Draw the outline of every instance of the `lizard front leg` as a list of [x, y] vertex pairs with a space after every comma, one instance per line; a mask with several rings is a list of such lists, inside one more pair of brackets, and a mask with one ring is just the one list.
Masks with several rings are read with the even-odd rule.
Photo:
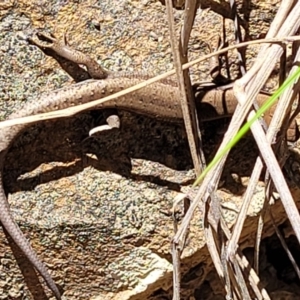
[[106, 70], [101, 66], [92, 58], [90, 56], [72, 48], [68, 45], [66, 37], [62, 40], [57, 39], [54, 35], [52, 35], [45, 33], [38, 33], [33, 37], [29, 37], [28, 40], [43, 50], [46, 49], [50, 49], [56, 53], [57, 55], [77, 64], [85, 65], [90, 76], [90, 78], [97, 79], [104, 79], [109, 76], [110, 72]]
[[[50, 55], [44, 50], [49, 50], [53, 51], [55, 55], [49, 54], [58, 61], [62, 65], [63, 63], [63, 69], [67, 72], [78, 82], [86, 80], [91, 78], [94, 79], [98, 79], [102, 80], [109, 77], [113, 77], [113, 73], [106, 70], [100, 65], [92, 58], [88, 55], [81, 52], [70, 47], [65, 36], [64, 40], [58, 40], [54, 35], [50, 35], [45, 33], [38, 33], [36, 36], [28, 38], [29, 41], [34, 44], [40, 48], [48, 55]], [[108, 130], [115, 128], [120, 128], [120, 119], [115, 109], [110, 109], [105, 112], [105, 116], [107, 124], [95, 127], [89, 131], [89, 137], [96, 133]], [[87, 72], [83, 71], [79, 66], [80, 64], [85, 65], [87, 69]], [[62, 62], [61, 58], [65, 59]]]

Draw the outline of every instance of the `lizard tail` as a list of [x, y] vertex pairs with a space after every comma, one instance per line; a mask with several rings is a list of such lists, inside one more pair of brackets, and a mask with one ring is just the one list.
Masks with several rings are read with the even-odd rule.
[[[49, 288], [51, 289], [57, 300], [61, 300], [61, 294], [57, 286], [50, 275], [45, 265], [41, 262], [37, 256], [29, 243], [24, 236], [18, 225], [15, 222], [11, 215], [5, 193], [1, 185], [0, 192], [0, 202], [1, 220], [0, 220], [2, 224], [9, 233], [11, 237], [17, 245], [44, 279]], [[0, 180], [2, 183], [2, 174], [0, 171]]]

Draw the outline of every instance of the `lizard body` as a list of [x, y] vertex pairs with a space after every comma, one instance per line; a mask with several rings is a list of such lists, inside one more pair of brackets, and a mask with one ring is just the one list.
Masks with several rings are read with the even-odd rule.
[[[101, 73], [101, 80], [89, 80], [56, 90], [52, 92], [43, 94], [38, 98], [28, 102], [20, 109], [15, 113], [11, 115], [8, 119], [12, 119], [70, 107], [99, 99], [140, 83], [149, 76], [143, 76], [135, 74], [127, 74]], [[174, 121], [183, 120], [180, 101], [180, 95], [176, 83], [171, 80], [167, 80], [158, 82], [129, 94], [103, 103], [97, 107], [98, 109], [111, 108], [115, 108], [122, 109], [156, 118], [165, 119], [169, 121]], [[0, 184], [0, 221], [15, 242], [38, 271], [54, 294], [57, 299], [61, 299], [60, 293], [44, 264], [40, 261], [35, 252], [12, 217], [6, 195], [2, 184]], [[196, 103], [198, 114], [203, 121], [212, 119], [233, 113], [237, 104], [232, 90], [222, 90], [214, 89], [207, 92], [200, 93], [200, 98]], [[15, 137], [24, 129], [29, 125], [25, 124], [2, 129], [0, 133], [0, 179], [2, 183], [3, 168], [5, 157]], [[297, 127], [294, 123], [290, 127], [288, 134], [288, 139], [295, 139]], [[266, 101], [269, 95], [259, 94], [257, 101], [260, 104]], [[267, 124], [272, 114], [271, 111], [266, 115]], [[69, 55], [69, 51], [64, 51]]]

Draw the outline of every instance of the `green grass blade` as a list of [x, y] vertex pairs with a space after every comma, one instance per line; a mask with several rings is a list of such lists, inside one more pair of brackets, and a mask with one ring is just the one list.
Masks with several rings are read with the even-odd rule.
[[198, 185], [204, 178], [207, 174], [225, 154], [233, 148], [237, 143], [249, 130], [252, 124], [258, 119], [271, 107], [272, 107], [275, 102], [278, 98], [284, 91], [288, 87], [295, 82], [300, 75], [300, 68], [299, 66], [295, 73], [288, 77], [285, 81], [269, 98], [262, 106], [257, 112], [254, 117], [249, 120], [246, 124], [244, 124], [232, 140], [218, 153], [204, 170], [198, 177], [192, 186]]

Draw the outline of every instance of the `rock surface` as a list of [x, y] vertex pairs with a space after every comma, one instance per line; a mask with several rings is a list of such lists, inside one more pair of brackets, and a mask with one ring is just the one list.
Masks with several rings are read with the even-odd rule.
[[[87, 139], [89, 130], [101, 122], [101, 112], [87, 112], [69, 119], [47, 122], [28, 128], [13, 145], [5, 165], [5, 185], [14, 217], [40, 257], [47, 264], [55, 281], [63, 288], [65, 299], [172, 299], [172, 271], [170, 245], [173, 234], [173, 224], [171, 212], [174, 197], [182, 190], [187, 190], [193, 181], [192, 163], [183, 126], [166, 123], [121, 111], [122, 130], [102, 134], [95, 138]], [[13, 0], [0, 3], [0, 53], [2, 63], [0, 67], [0, 104], [3, 118], [19, 106], [20, 102], [73, 82], [52, 59], [44, 56], [40, 50], [28, 44], [22, 37], [33, 30], [49, 30], [61, 38], [65, 33], [70, 44], [80, 50], [90, 54], [110, 70], [145, 71], [158, 74], [171, 69], [173, 65], [164, 6], [156, 1], [76, 1], [41, 2], [20, 0], [16, 4]], [[197, 212], [193, 220], [182, 262], [182, 299], [223, 299], [224, 290], [214, 270], [203, 236], [201, 212]], [[225, 169], [218, 195], [224, 205], [223, 213], [228, 223], [233, 224], [241, 203], [241, 198], [257, 154], [256, 146], [249, 135], [232, 152]], [[15, 254], [19, 259], [17, 264], [5, 236], [0, 232], [0, 299], [31, 299], [30, 291], [35, 294], [35, 299], [46, 299], [35, 275], [20, 253]], [[279, 248], [268, 214], [265, 221], [261, 258], [261, 282], [274, 299], [297, 299], [300, 295], [299, 285], [288, 264], [278, 267], [270, 254]], [[210, 52], [206, 43], [221, 30], [221, 15], [229, 17], [229, 6], [225, 3], [206, 1], [211, 8], [198, 15], [190, 43], [191, 59]], [[249, 37], [255, 39], [265, 34], [276, 12], [279, 1], [255, 1], [251, 7], [243, 7], [242, 20], [249, 20], [249, 26], [244, 27]], [[262, 206], [265, 191], [261, 182], [257, 187], [240, 242], [251, 262], [259, 213]], [[220, 140], [224, 121], [205, 124], [205, 153], [210, 160]], [[292, 235], [280, 200], [276, 200], [271, 211], [294, 248], [299, 251]], [[209, 80], [208, 61], [192, 69], [192, 80]], [[229, 29], [228, 38], [232, 38], [232, 21], [228, 18], [224, 21]], [[291, 184], [294, 199], [299, 200], [299, 189]], [[248, 52], [250, 65], [257, 47], [253, 47]], [[178, 28], [182, 12], [175, 11]], [[267, 88], [276, 87], [276, 81], [269, 80]], [[27, 280], [26, 285], [19, 268], [25, 272]], [[181, 210], [176, 215], [179, 222], [183, 217]], [[229, 59], [236, 60], [231, 53]]]

